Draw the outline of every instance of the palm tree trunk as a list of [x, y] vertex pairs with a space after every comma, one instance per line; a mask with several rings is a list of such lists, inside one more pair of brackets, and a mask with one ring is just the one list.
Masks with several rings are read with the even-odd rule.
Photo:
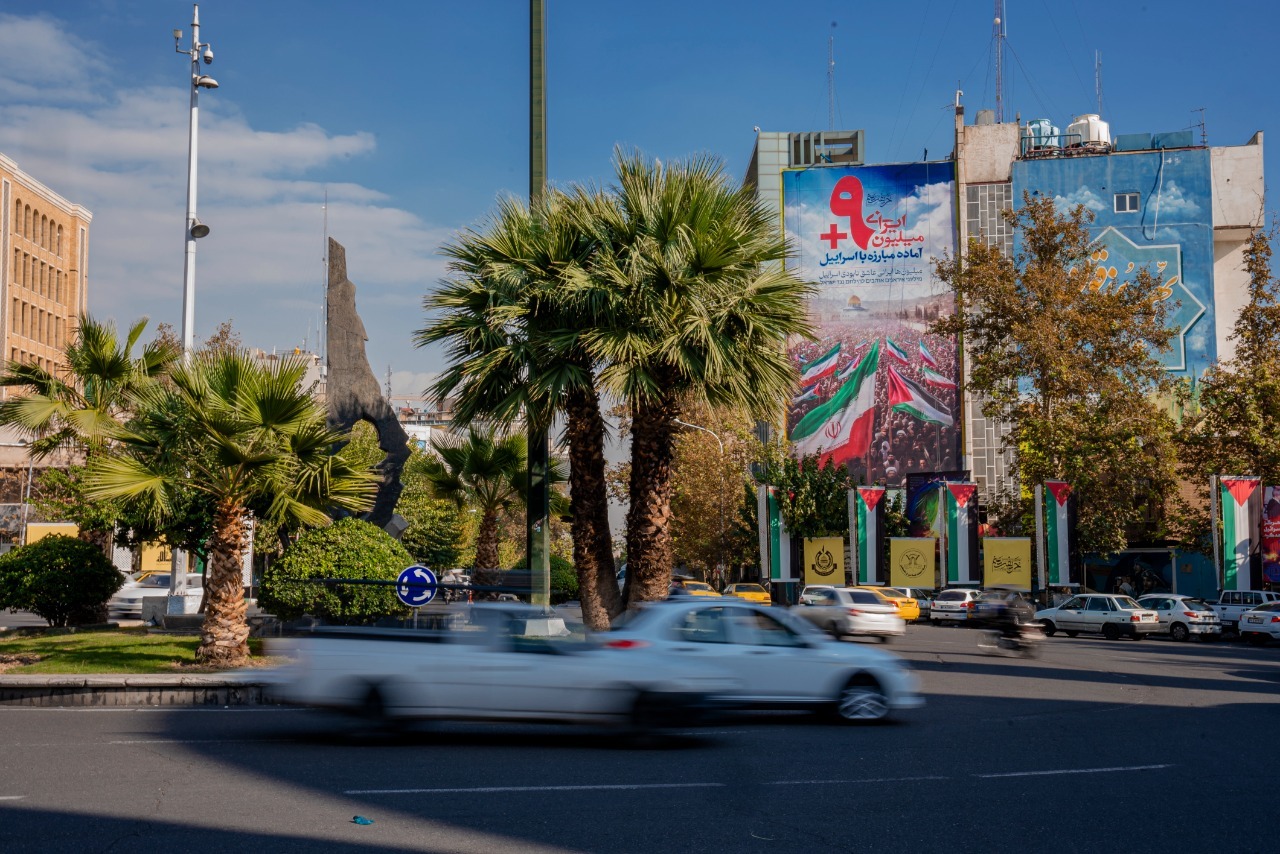
[[480, 585], [496, 585], [499, 580], [499, 538], [496, 511], [485, 509], [482, 516], [477, 536], [476, 557], [473, 569], [473, 583]]
[[598, 395], [592, 390], [569, 393], [566, 402], [566, 436], [570, 458], [569, 488], [572, 505], [572, 533], [574, 562], [579, 584], [579, 596], [585, 625], [593, 631], [607, 631], [611, 618], [622, 612], [623, 604], [616, 581], [608, 516], [608, 497], [605, 477], [604, 422], [600, 410]]
[[210, 552], [210, 563], [206, 576], [206, 614], [202, 629], [202, 640], [196, 656], [198, 663], [227, 667], [243, 666], [249, 656], [248, 639], [242, 568], [247, 535], [243, 508], [234, 500], [222, 500], [216, 507]]
[[672, 566], [672, 547], [670, 527], [671, 472], [674, 454], [673, 419], [679, 416], [678, 406], [668, 400], [660, 399], [635, 406], [632, 428], [632, 454], [629, 490], [630, 504], [627, 517], [627, 608], [642, 602], [666, 599], [670, 583]]

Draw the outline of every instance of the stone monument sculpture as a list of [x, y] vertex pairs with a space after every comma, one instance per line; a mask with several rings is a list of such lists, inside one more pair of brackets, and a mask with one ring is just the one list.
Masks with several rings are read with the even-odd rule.
[[373, 508], [363, 518], [398, 537], [404, 525], [392, 525], [394, 509], [402, 490], [400, 474], [410, 455], [408, 437], [387, 400], [368, 362], [365, 346], [367, 334], [356, 308], [355, 285], [348, 279], [345, 247], [330, 237], [328, 245], [327, 320], [327, 381], [328, 423], [333, 429], [350, 430], [359, 420], [367, 421], [375, 427], [381, 449], [386, 455], [380, 466], [382, 477]]

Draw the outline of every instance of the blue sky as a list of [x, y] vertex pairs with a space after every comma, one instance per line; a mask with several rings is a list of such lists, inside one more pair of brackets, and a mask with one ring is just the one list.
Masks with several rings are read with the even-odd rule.
[[[458, 229], [479, 223], [501, 193], [527, 194], [527, 3], [522, 0], [327, 2], [323, 0], [208, 0], [200, 6], [203, 39], [213, 44], [219, 90], [201, 96], [200, 216], [214, 231], [198, 245], [196, 318], [199, 337], [230, 317], [251, 346], [285, 348], [313, 340], [321, 312], [323, 196], [329, 190], [329, 233], [345, 244], [377, 376], [392, 367], [396, 394], [417, 393], [442, 364], [439, 352], [414, 349], [411, 334], [425, 322], [420, 301], [444, 271], [435, 250]], [[548, 175], [553, 182], [609, 182], [612, 148], [622, 143], [666, 160], [704, 151], [721, 156], [735, 179], [745, 174], [754, 130], [820, 130], [828, 127], [827, 46], [835, 34], [836, 126], [866, 129], [869, 163], [945, 157], [953, 148], [949, 108], [958, 82], [968, 114], [994, 104], [990, 3], [941, 0], [877, 4], [764, 2], [548, 0]], [[53, 189], [91, 209], [90, 309], [125, 323], [140, 315], [179, 324], [187, 137], [187, 65], [173, 50], [172, 28], [190, 29], [191, 4], [174, 0], [5, 0], [0, 5], [0, 150]], [[1102, 51], [1104, 114], [1114, 133], [1168, 131], [1190, 126], [1204, 106], [1210, 145], [1243, 144], [1255, 130], [1276, 131], [1275, 37], [1280, 13], [1263, 1], [1218, 3], [1010, 0], [1006, 16], [1011, 49], [1005, 111], [1067, 124], [1072, 114], [1094, 110], [1094, 50]], [[1274, 136], [1266, 158], [1268, 176], [1280, 169]]]

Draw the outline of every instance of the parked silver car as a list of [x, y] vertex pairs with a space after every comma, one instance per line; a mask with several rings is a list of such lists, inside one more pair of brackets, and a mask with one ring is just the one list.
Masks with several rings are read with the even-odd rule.
[[1070, 638], [1082, 633], [1101, 633], [1110, 641], [1126, 635], [1140, 641], [1147, 635], [1160, 631], [1159, 617], [1156, 611], [1145, 608], [1127, 595], [1086, 594], [1073, 597], [1060, 606], [1036, 611], [1035, 618], [1042, 623], [1046, 635], [1053, 636], [1056, 631], [1063, 631]]
[[803, 589], [799, 605], [791, 609], [796, 614], [836, 638], [863, 636], [877, 637], [884, 643], [891, 637], [905, 634], [905, 623], [898, 615], [897, 608], [872, 590], [811, 585]]
[[932, 601], [930, 611], [930, 622], [934, 625], [939, 625], [945, 622], [955, 623], [969, 620], [981, 591], [968, 588], [952, 588], [941, 591]]
[[1210, 640], [1220, 635], [1223, 630], [1217, 612], [1201, 599], [1182, 594], [1160, 594], [1148, 594], [1136, 599], [1139, 605], [1157, 612], [1162, 632], [1167, 632], [1174, 641], [1186, 641], [1193, 635], [1198, 635], [1202, 641]]

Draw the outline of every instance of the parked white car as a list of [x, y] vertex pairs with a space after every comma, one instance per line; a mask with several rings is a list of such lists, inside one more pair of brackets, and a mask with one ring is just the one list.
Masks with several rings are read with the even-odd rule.
[[1221, 634], [1222, 628], [1217, 612], [1201, 599], [1181, 594], [1147, 594], [1137, 599], [1138, 604], [1157, 613], [1161, 632], [1167, 632], [1174, 641], [1185, 641], [1195, 634], [1205, 641], [1213, 639]]
[[1075, 637], [1081, 633], [1102, 633], [1109, 641], [1125, 636], [1138, 640], [1161, 629], [1158, 612], [1143, 607], [1130, 597], [1123, 595], [1099, 594], [1086, 594], [1073, 597], [1057, 607], [1036, 611], [1035, 618], [1042, 623], [1046, 635], [1053, 636], [1056, 631], [1062, 631], [1069, 637]]
[[882, 643], [905, 633], [905, 621], [899, 617], [897, 607], [872, 590], [853, 588], [839, 588], [821, 585], [809, 585], [801, 593], [800, 604], [790, 610], [836, 639], [860, 636], [877, 637]]
[[1238, 626], [1238, 630], [1241, 636], [1254, 644], [1263, 645], [1269, 640], [1280, 640], [1280, 602], [1271, 602], [1257, 607], [1240, 615]]
[[[142, 614], [142, 598], [147, 597], [166, 596], [170, 586], [170, 573], [159, 573], [147, 576], [140, 581], [127, 581], [108, 601], [109, 617], [140, 619]], [[201, 586], [202, 576], [190, 572], [187, 576], [188, 588], [197, 589]]]
[[833, 640], [790, 611], [738, 601], [689, 598], [656, 603], [636, 611], [614, 630], [599, 637], [606, 647], [628, 651], [655, 651], [676, 660], [714, 665], [731, 675], [737, 684], [725, 699], [732, 708], [804, 708], [831, 712], [845, 722], [878, 721], [897, 711], [924, 705], [917, 678], [901, 659], [873, 646], [841, 643]]
[[483, 604], [464, 609], [469, 618], [463, 629], [452, 631], [352, 628], [329, 628], [266, 643], [270, 654], [292, 657], [294, 661], [276, 674], [276, 696], [285, 702], [333, 709], [363, 716], [370, 720], [445, 719], [603, 724], [643, 731], [695, 724], [735, 683], [721, 671], [695, 660], [683, 660], [640, 648], [623, 652], [580, 640], [526, 636], [527, 622], [545, 619], [542, 611], [524, 605]]
[[935, 625], [946, 623], [964, 622], [970, 619], [981, 591], [976, 589], [966, 588], [952, 588], [941, 591], [933, 600], [930, 609], [930, 622]]

